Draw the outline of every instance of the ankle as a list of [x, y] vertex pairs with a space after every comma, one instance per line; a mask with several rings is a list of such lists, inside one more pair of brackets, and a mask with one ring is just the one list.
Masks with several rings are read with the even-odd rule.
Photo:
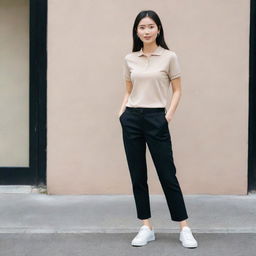
[[185, 227], [190, 227], [187, 225], [183, 225], [185, 226], [180, 227], [180, 231], [183, 231], [181, 230]]
[[143, 224], [143, 225], [147, 226], [152, 230], [153, 229], [152, 225], [148, 224]]

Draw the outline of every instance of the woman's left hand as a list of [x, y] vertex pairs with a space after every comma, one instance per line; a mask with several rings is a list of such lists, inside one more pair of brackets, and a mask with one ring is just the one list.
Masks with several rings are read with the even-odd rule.
[[165, 117], [168, 123], [171, 121], [171, 118], [165, 115]]

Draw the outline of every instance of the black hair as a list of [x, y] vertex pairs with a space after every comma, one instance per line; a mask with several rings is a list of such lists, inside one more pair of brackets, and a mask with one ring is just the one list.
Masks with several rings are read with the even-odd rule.
[[164, 39], [164, 33], [163, 29], [162, 24], [159, 17], [155, 11], [151, 10], [143, 10], [137, 15], [134, 22], [132, 34], [133, 34], [133, 48], [132, 50], [133, 52], [138, 51], [143, 47], [143, 43], [137, 35], [137, 28], [139, 23], [143, 18], [148, 17], [152, 19], [156, 24], [159, 30], [160, 30], [159, 35], [156, 39], [156, 43], [159, 47], [159, 45], [168, 50], [170, 50], [169, 49]]

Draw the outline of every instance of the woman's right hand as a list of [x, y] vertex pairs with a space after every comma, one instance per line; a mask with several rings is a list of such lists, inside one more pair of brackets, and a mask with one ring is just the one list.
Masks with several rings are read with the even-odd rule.
[[118, 118], [120, 118], [124, 111], [121, 111], [120, 113], [119, 111]]

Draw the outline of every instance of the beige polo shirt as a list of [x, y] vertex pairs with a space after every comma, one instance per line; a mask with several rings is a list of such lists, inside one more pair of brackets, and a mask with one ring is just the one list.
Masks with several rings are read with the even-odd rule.
[[123, 73], [125, 80], [132, 81], [133, 87], [131, 94], [129, 96], [126, 106], [133, 107], [166, 107], [167, 102], [167, 98], [170, 97], [170, 81], [173, 79], [181, 76], [181, 72], [179, 62], [177, 56], [175, 52], [164, 48], [159, 45], [155, 50], [149, 57], [143, 53], [142, 49], [138, 51], [127, 54], [124, 58]]

